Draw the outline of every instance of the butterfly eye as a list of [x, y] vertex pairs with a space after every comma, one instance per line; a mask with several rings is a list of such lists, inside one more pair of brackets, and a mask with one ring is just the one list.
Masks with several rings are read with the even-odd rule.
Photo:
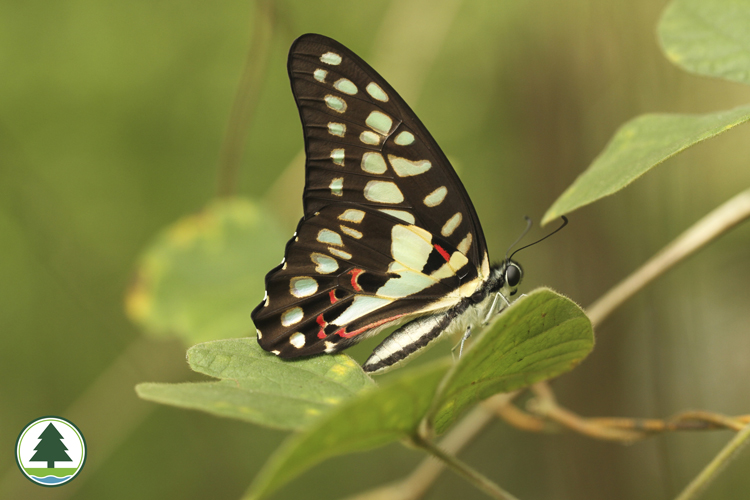
[[510, 263], [507, 267], [505, 273], [505, 279], [508, 286], [515, 288], [520, 282], [522, 277], [522, 273], [520, 269], [516, 264]]

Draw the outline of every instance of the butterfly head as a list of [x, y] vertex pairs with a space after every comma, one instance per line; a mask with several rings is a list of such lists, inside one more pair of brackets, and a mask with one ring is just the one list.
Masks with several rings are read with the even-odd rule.
[[500, 263], [492, 266], [489, 277], [481, 288], [475, 292], [473, 299], [475, 303], [483, 302], [486, 298], [499, 293], [508, 298], [516, 294], [523, 277], [523, 271], [521, 265], [512, 260], [508, 259]]
[[516, 262], [509, 259], [502, 265], [503, 285], [503, 292], [505, 292], [506, 296], [512, 296], [516, 294], [523, 277], [523, 271], [520, 265]]
[[[499, 281], [500, 288], [505, 296], [508, 297], [515, 295], [519, 285], [523, 277], [523, 271], [520, 265], [512, 259], [513, 255], [524, 249], [534, 245], [553, 235], [562, 229], [568, 223], [568, 219], [562, 215], [563, 222], [559, 227], [550, 233], [536, 241], [518, 249], [509, 255], [510, 249], [518, 243], [527, 233], [531, 227], [531, 220], [526, 216], [527, 226], [521, 235], [511, 246], [506, 253], [506, 256], [502, 264], [493, 268], [493, 278]], [[494, 276], [494, 273], [499, 273], [499, 276]]]

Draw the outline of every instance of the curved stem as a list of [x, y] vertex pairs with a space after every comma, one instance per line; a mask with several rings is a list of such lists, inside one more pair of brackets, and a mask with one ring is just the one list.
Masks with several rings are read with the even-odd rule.
[[741, 222], [750, 217], [750, 188], [735, 196], [705, 216], [659, 252], [636, 271], [613, 288], [589, 307], [586, 312], [594, 327], [601, 323], [605, 319], [618, 307], [632, 296], [669, 269]]
[[692, 500], [697, 498], [716, 477], [720, 471], [734, 459], [742, 448], [750, 441], [750, 423], [741, 430], [701, 472], [698, 476], [696, 476], [684, 490], [677, 496], [675, 500]]
[[[442, 472], [445, 466], [443, 462], [436, 460], [432, 457], [428, 457], [421, 462], [410, 475], [403, 479], [371, 490], [348, 497], [347, 500], [414, 500], [422, 497], [429, 489]], [[473, 409], [449, 431], [439, 443], [440, 448], [446, 452], [455, 455], [477, 436], [490, 423], [495, 419], [495, 414], [500, 407], [505, 407], [519, 391], [496, 395], [484, 401], [477, 407]]]
[[260, 83], [265, 71], [273, 28], [273, 4], [266, 0], [256, 1], [255, 21], [253, 27], [253, 33], [245, 65], [234, 100], [224, 139], [219, 156], [217, 193], [220, 198], [234, 195], [239, 178], [239, 172], [247, 134], [260, 94]]
[[415, 446], [424, 450], [439, 459], [458, 474], [481, 490], [488, 494], [489, 496], [498, 500], [518, 500], [513, 496], [505, 491], [493, 482], [463, 462], [457, 459], [454, 455], [447, 453], [430, 441], [416, 434], [411, 439], [411, 443]]

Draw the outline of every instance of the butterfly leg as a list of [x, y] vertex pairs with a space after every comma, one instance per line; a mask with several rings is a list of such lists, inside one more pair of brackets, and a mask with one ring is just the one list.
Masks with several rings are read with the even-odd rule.
[[[506, 297], [499, 291], [495, 296], [491, 306], [488, 311], [482, 324], [487, 325], [492, 317], [495, 313], [495, 309], [499, 298], [502, 298], [506, 304], [505, 308], [506, 307], [510, 306], [510, 303]], [[500, 313], [500, 310], [496, 311]]]
[[471, 336], [471, 332], [472, 328], [471, 325], [468, 325], [464, 334], [461, 340], [457, 345], [452, 348], [451, 353], [452, 351], [453, 354], [457, 347], [459, 350], [458, 358], [460, 361], [465, 341]]

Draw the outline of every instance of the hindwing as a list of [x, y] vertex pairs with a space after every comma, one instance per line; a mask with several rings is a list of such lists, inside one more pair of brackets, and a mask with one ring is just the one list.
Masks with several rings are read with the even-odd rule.
[[352, 204], [338, 204], [325, 206], [316, 214], [300, 223], [295, 237], [287, 244], [284, 261], [266, 276], [267, 296], [253, 313], [260, 344], [265, 350], [276, 351], [283, 357], [290, 357], [337, 351], [384, 328], [421, 314], [445, 309], [454, 305], [467, 293], [473, 292], [479, 281], [476, 267], [470, 265], [468, 258], [442, 238], [377, 210]]

